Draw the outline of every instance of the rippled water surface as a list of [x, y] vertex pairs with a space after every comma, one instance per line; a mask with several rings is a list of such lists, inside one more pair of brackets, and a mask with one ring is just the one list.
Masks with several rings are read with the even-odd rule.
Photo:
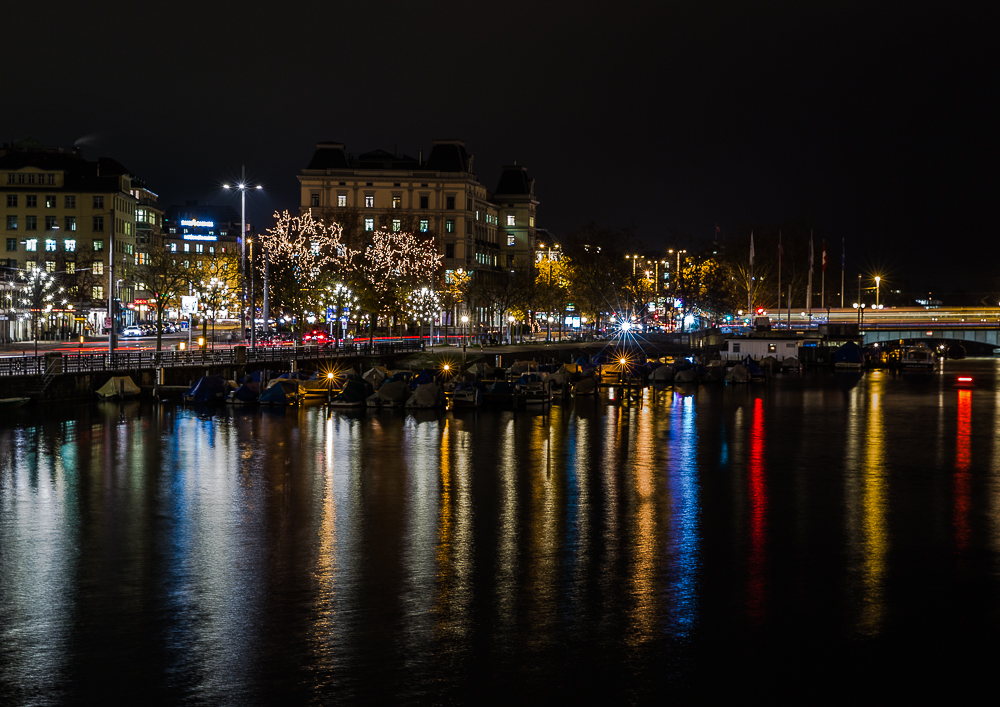
[[[184, 408], [134, 403], [51, 407], [0, 414], [0, 704], [60, 704], [90, 699], [201, 704], [393, 701], [471, 703], [601, 696], [619, 702], [717, 695], [814, 700], [839, 691], [848, 696], [939, 693], [952, 697], [989, 681], [1000, 620], [1000, 376], [993, 360], [966, 360], [933, 375], [811, 373], [776, 378], [771, 384], [643, 393], [641, 400], [579, 399], [543, 412], [335, 412], [325, 409]], [[958, 373], [973, 373], [977, 387], [962, 391], [952, 385]]]

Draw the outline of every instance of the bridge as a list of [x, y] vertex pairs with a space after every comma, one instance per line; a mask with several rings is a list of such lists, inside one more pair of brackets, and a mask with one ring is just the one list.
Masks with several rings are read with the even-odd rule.
[[827, 324], [851, 324], [859, 327], [864, 344], [904, 342], [909, 344], [929, 340], [979, 343], [985, 346], [1000, 347], [1000, 307], [936, 308], [908, 307], [902, 308], [865, 309], [862, 313], [855, 309], [840, 308], [814, 309], [811, 314], [803, 311], [782, 312], [780, 317], [774, 312], [770, 313], [772, 321], [779, 328], [789, 328], [793, 330], [804, 330]]

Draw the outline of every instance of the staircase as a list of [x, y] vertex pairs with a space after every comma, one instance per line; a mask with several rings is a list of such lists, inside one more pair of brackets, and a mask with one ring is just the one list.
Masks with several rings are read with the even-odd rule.
[[45, 372], [34, 389], [27, 391], [27, 395], [34, 399], [42, 398], [50, 385], [62, 372], [62, 361], [61, 357], [51, 357], [47, 362]]

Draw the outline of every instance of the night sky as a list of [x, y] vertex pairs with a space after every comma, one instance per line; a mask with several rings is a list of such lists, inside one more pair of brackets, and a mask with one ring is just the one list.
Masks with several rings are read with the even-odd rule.
[[48, 145], [84, 144], [86, 157], [112, 156], [144, 178], [164, 206], [189, 200], [237, 204], [217, 186], [236, 177], [241, 163], [268, 191], [248, 207], [252, 219], [266, 228], [273, 209], [298, 207], [297, 172], [307, 164], [317, 141], [341, 141], [355, 154], [379, 148], [415, 156], [436, 138], [464, 138], [480, 181], [493, 190], [502, 164], [525, 164], [536, 181], [540, 226], [561, 233], [594, 220], [612, 227], [632, 226], [651, 249], [712, 238], [718, 223], [733, 242], [750, 231], [807, 225], [829, 242], [847, 241], [848, 276], [879, 270], [898, 285], [943, 293], [1000, 291], [997, 221], [997, 97], [996, 4], [932, 4], [839, 2], [489, 3], [259, 3], [173, 2], [163, 3], [21, 3], [4, 8], [6, 96], [0, 141], [33, 137]]

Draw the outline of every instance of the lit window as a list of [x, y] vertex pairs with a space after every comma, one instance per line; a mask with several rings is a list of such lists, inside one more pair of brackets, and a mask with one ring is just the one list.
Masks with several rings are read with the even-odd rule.
[[313, 255], [318, 255], [320, 251], [320, 244], [317, 242], [311, 242], [310, 249]]
[[535, 220], [534, 216], [529, 216], [529, 227], [534, 227], [535, 225]]
[[204, 248], [203, 244], [198, 243], [200, 244], [196, 244], [196, 252], [198, 253], [202, 253], [204, 252]]
[[99, 251], [103, 251], [104, 240], [100, 239], [94, 239], [93, 242], [93, 249], [95, 252]]
[[365, 224], [365, 231], [374, 231], [374, 218], [366, 218], [364, 222]]
[[64, 240], [64, 250], [68, 252], [75, 252], [76, 248], [76, 240], [66, 239], [68, 240]]
[[347, 207], [347, 194], [338, 194], [337, 199], [337, 207]]
[[26, 247], [26, 251], [31, 252], [36, 252], [37, 248], [38, 240], [36, 239], [29, 239], [25, 241]]
[[46, 265], [45, 265], [47, 273], [48, 272], [55, 272], [56, 266], [56, 265], [55, 261], [46, 261]]
[[65, 265], [66, 273], [69, 274], [75, 274], [75, 261], [66, 261]]
[[185, 243], [184, 246], [184, 252], [190, 252], [190, 245], [189, 243]]
[[365, 195], [365, 208], [374, 208], [374, 195]]
[[7, 230], [17, 230], [18, 226], [17, 217], [16, 215], [8, 215], [7, 217], [6, 224]]
[[103, 275], [104, 272], [103, 261], [94, 261], [92, 265], [92, 273], [95, 275]]
[[401, 223], [400, 219], [393, 219], [392, 222], [392, 228], [393, 232], [399, 232], [401, 229]]
[[99, 300], [103, 299], [103, 286], [92, 286], [92, 299]]
[[475, 215], [475, 220], [480, 220], [480, 214], [479, 210], [476, 210]]
[[57, 250], [57, 245], [56, 240], [52, 239], [45, 239], [45, 252], [53, 252]]
[[507, 238], [507, 245], [510, 246], [514, 246], [515, 244], [515, 236], [513, 235], [508, 235]]
[[65, 217], [65, 230], [75, 232], [76, 230], [76, 217], [69, 216], [71, 217]]
[[447, 233], [453, 233], [454, 231], [454, 227], [455, 221], [451, 219], [447, 219], [449, 220], [446, 220], [446, 229], [445, 229]]
[[515, 215], [513, 214], [508, 214], [507, 217], [507, 225], [510, 226], [514, 226], [515, 224]]
[[34, 269], [36, 264], [34, 260], [27, 260], [26, 263], [26, 270], [30, 271]]
[[174, 252], [173, 253], [177, 252], [177, 243], [170, 243], [170, 252]]
[[57, 197], [54, 195], [45, 195], [45, 208], [56, 208]]
[[401, 196], [397, 195], [393, 195], [392, 200], [392, 208], [396, 209], [401, 207]]
[[419, 232], [427, 232], [429, 229], [429, 222], [426, 218], [419, 221]]

